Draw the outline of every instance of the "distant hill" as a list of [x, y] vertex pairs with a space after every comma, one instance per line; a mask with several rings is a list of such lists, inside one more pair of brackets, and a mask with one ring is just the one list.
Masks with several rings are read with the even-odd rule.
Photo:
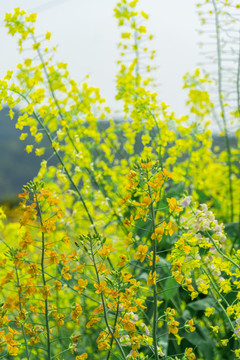
[[[5, 106], [0, 112], [0, 202], [11, 201], [9, 202], [15, 201], [17, 194], [21, 192], [23, 186], [37, 175], [40, 165], [42, 157], [36, 157], [34, 153], [27, 154], [25, 150], [26, 145], [26, 141], [19, 140], [19, 138], [21, 131], [15, 128], [18, 115], [17, 112], [12, 121], [8, 115], [9, 109]], [[27, 144], [29, 144], [29, 138]]]
[[[10, 120], [8, 107], [4, 107], [0, 112], [0, 202], [15, 202], [17, 198], [18, 193], [20, 193], [23, 185], [34, 178], [37, 174], [43, 157], [36, 157], [34, 153], [27, 154], [25, 150], [26, 144], [30, 144], [31, 135], [27, 138], [27, 142], [19, 140], [19, 138], [21, 131], [15, 128], [18, 115], [16, 111], [13, 120]], [[217, 145], [222, 150], [225, 148], [224, 137], [214, 136], [213, 139], [213, 148]], [[135, 152], [140, 152], [142, 148], [140, 137], [138, 135], [138, 143], [135, 147]], [[102, 121], [99, 129], [104, 130], [107, 128], [109, 123], [106, 121]], [[231, 146], [236, 147], [237, 145], [236, 138], [230, 138]], [[41, 146], [49, 147], [49, 143], [46, 141], [41, 143]], [[57, 160], [53, 157], [50, 162], [52, 164], [56, 164]], [[49, 157], [48, 151], [44, 154], [44, 158]], [[34, 138], [32, 138], [32, 145], [34, 142]]]

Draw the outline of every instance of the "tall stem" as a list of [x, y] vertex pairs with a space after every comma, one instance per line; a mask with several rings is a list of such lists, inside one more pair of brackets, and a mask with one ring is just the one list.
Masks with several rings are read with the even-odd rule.
[[[104, 318], [107, 328], [113, 339], [116, 343], [119, 350], [124, 360], [128, 360], [127, 359], [124, 352], [122, 347], [119, 341], [114, 335], [114, 330], [111, 329], [108, 319], [107, 315], [107, 311], [104, 296], [102, 292], [101, 292], [100, 296], [101, 296], [102, 305], [103, 305]], [[94, 266], [95, 271], [98, 285], [100, 285], [100, 279], [96, 263], [94, 254], [92, 240], [90, 246], [91, 247], [91, 251], [92, 259]]]
[[[113, 329], [113, 333], [114, 335], [115, 331], [117, 323], [119, 311], [119, 299], [118, 297], [117, 307], [114, 321]], [[113, 347], [113, 342], [114, 338], [112, 337], [111, 336], [110, 347], [110, 348], [108, 352], [107, 359], [105, 360], [109, 360], [109, 359], [111, 355], [112, 345]]]
[[[19, 290], [19, 308], [21, 312], [22, 310], [22, 301], [21, 303], [22, 298], [22, 294], [20, 288], [20, 284], [18, 272], [17, 266], [15, 264], [15, 270], [17, 282], [17, 286]], [[27, 339], [24, 327], [25, 326], [21, 325], [21, 328], [24, 340], [25, 347], [26, 351], [26, 355], [28, 360], [30, 359], [29, 349], [28, 346]]]
[[[157, 286], [156, 281], [153, 285], [153, 326], [152, 331], [153, 343], [155, 355], [155, 360], [159, 360], [157, 344], [157, 324], [158, 320], [157, 307]], [[152, 232], [155, 233], [155, 227], [156, 229], [155, 222], [155, 216], [152, 198], [152, 195], [150, 186], [148, 184], [148, 190], [151, 201], [150, 208], [151, 208], [152, 226]], [[153, 239], [152, 248], [153, 246], [153, 251], [152, 270], [152, 274], [153, 276], [156, 272], [156, 262], [157, 246], [156, 239]]]
[[[45, 321], [47, 337], [47, 354], [48, 360], [51, 360], [51, 351], [50, 332], [49, 322], [48, 309], [48, 300], [47, 297], [44, 301], [45, 309]], [[44, 287], [46, 286], [47, 282], [46, 282], [44, 265], [45, 259], [45, 236], [43, 230], [42, 233], [42, 240], [41, 259], [41, 266], [42, 282]], [[41, 226], [42, 228], [43, 224], [42, 215], [40, 206], [38, 201], [36, 192], [34, 192], [35, 197]]]
[[229, 187], [230, 209], [230, 216], [231, 222], [233, 222], [234, 214], [233, 192], [232, 177], [232, 162], [231, 158], [232, 158], [228, 132], [226, 115], [223, 101], [222, 82], [222, 58], [221, 47], [220, 28], [217, 5], [215, 0], [212, 0], [214, 10], [215, 18], [215, 26], [217, 45], [217, 61], [218, 83], [218, 94], [222, 120], [223, 120], [224, 132], [224, 136], [227, 152], [228, 177]]

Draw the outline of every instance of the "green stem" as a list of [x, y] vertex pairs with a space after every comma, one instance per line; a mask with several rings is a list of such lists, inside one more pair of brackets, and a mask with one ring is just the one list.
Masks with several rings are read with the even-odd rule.
[[231, 157], [232, 159], [231, 149], [230, 145], [227, 125], [227, 121], [225, 111], [223, 100], [222, 85], [222, 58], [221, 49], [220, 30], [220, 26], [218, 16], [218, 11], [217, 7], [216, 2], [215, 0], [212, 0], [213, 8], [214, 8], [215, 20], [215, 27], [217, 43], [217, 62], [218, 70], [217, 68], [218, 74], [218, 92], [219, 102], [221, 110], [221, 116], [223, 121], [225, 142], [227, 150], [227, 154], [228, 174], [229, 187], [230, 207], [230, 216], [231, 222], [233, 222], [234, 214], [233, 192], [232, 177], [232, 162]]
[[[47, 352], [48, 360], [51, 360], [51, 350], [50, 331], [49, 323], [48, 310], [48, 300], [47, 297], [44, 301], [45, 307], [45, 319], [47, 338]], [[41, 264], [42, 282], [44, 287], [46, 286], [47, 282], [46, 282], [44, 266], [45, 258], [45, 236], [43, 230], [42, 233], [42, 241], [41, 260]], [[41, 210], [40, 205], [38, 201], [36, 192], [34, 191], [35, 198], [39, 216], [41, 227], [43, 226], [43, 223]]]
[[210, 240], [216, 249], [219, 254], [225, 258], [225, 259], [229, 261], [240, 270], [240, 266], [233, 260], [227, 256], [219, 249], [211, 235], [207, 232], [207, 234]]
[[[153, 324], [152, 331], [153, 343], [155, 354], [155, 360], [159, 360], [157, 342], [157, 325], [158, 321], [157, 304], [157, 288], [156, 281], [153, 285]], [[150, 186], [148, 184], [148, 190], [151, 201], [150, 207], [151, 211], [152, 221], [152, 229], [153, 235], [155, 232], [155, 227], [156, 229], [155, 222], [155, 215], [154, 211], [152, 195]], [[153, 251], [152, 270], [152, 274], [153, 276], [156, 272], [156, 260], [157, 246], [156, 239], [153, 239], [152, 248], [153, 246]], [[147, 182], [148, 180], [148, 175], [147, 177]]]
[[[63, 120], [64, 118], [58, 101], [55, 95], [49, 76], [44, 59], [40, 50], [40, 48], [38, 48], [37, 51], [40, 61], [41, 62], [43, 66], [43, 70], [47, 79], [48, 85], [52, 96], [56, 105], [61, 119]], [[105, 191], [103, 193], [103, 189], [101, 185], [100, 187], [99, 184], [95, 178], [94, 174], [92, 173], [90, 169], [86, 169], [87, 172], [93, 177], [95, 182], [101, 191], [104, 196], [106, 197], [108, 196]], [[77, 154], [79, 152], [72, 138], [68, 129], [67, 127], [66, 129], [67, 135], [73, 147]], [[115, 210], [114, 209], [114, 214], [117, 218], [120, 223], [121, 226], [123, 226], [122, 220]], [[33, 40], [36, 44], [37, 41], [33, 34], [32, 36]], [[112, 200], [110, 204], [111, 206], [112, 204]], [[126, 228], [124, 227], [123, 227], [124, 229]]]
[[51, 359], [53, 359], [64, 353], [68, 352], [69, 350], [70, 349], [66, 349], [60, 352], [56, 355], [52, 356]]
[[161, 170], [163, 170], [163, 161], [162, 152], [161, 137], [161, 131], [160, 129], [155, 115], [150, 111], [150, 114], [153, 118], [157, 128], [159, 139], [160, 144], [159, 147], [159, 151], [158, 155], [160, 163]]
[[[75, 190], [86, 212], [93, 229], [96, 235], [98, 235], [98, 232], [93, 220], [93, 218], [90, 213], [83, 197], [80, 191], [77, 186], [74, 182], [69, 172], [66, 167], [62, 158], [57, 150], [52, 146], [53, 142], [51, 135], [45, 126], [42, 121], [36, 113], [37, 112], [33, 111], [33, 115], [44, 131], [52, 147], [54, 152], [58, 159], [71, 184]], [[28, 99], [24, 95], [14, 90], [11, 91], [15, 92], [23, 98], [28, 104], [30, 103]], [[109, 258], [107, 258], [109, 264], [114, 271], [114, 268]]]
[[[24, 327], [25, 326], [21, 325], [22, 335], [23, 333], [24, 342], [26, 350], [26, 355], [28, 360], [30, 359], [29, 349], [28, 346], [27, 339]], [[18, 271], [16, 264], [15, 266], [15, 270], [17, 282], [17, 286], [19, 290], [20, 289], [20, 285]], [[22, 298], [22, 294], [20, 290], [19, 293], [19, 305], [20, 313], [22, 310], [22, 304], [21, 302]]]
[[[64, 119], [59, 103], [56, 97], [50, 80], [49, 75], [47, 71], [46, 65], [41, 52], [39, 47], [38, 49], [37, 47], [37, 51], [41, 64], [42, 62], [43, 68], [43, 70], [47, 79], [47, 80], [51, 94], [53, 98], [59, 112], [59, 114], [62, 120]], [[71, 136], [69, 132], [68, 128], [66, 128], [67, 135], [75, 150], [77, 153], [77, 149]], [[32, 38], [35, 44], [37, 41], [34, 35], [32, 33]]]
[[[102, 292], [101, 292], [100, 296], [101, 296], [102, 305], [103, 305], [104, 318], [107, 328], [113, 339], [116, 343], [119, 350], [124, 360], [128, 360], [127, 359], [124, 352], [122, 347], [118, 339], [114, 336], [114, 332], [111, 328], [109, 323], [107, 315], [107, 311], [104, 296]], [[100, 285], [100, 279], [97, 267], [93, 250], [93, 245], [91, 240], [90, 247], [91, 245], [91, 251], [92, 259], [94, 266], [95, 271], [98, 285]]]
[[[227, 301], [222, 295], [217, 288], [214, 281], [211, 277], [209, 273], [202, 267], [202, 270], [208, 278], [211, 283], [212, 286], [221, 299], [225, 302], [227, 306], [230, 306]], [[228, 320], [233, 332], [234, 332], [234, 327], [231, 320], [228, 315], [225, 309], [221, 303], [221, 301], [220, 301], [216, 298], [217, 301], [219, 305], [223, 311]]]
[[[118, 299], [117, 308], [114, 321], [113, 330], [113, 335], [115, 332], [116, 326], [118, 318], [119, 310], [119, 297]], [[111, 336], [110, 347], [110, 348], [108, 352], [107, 359], [105, 360], [109, 360], [109, 359], [111, 355], [113, 343], [114, 338], [112, 337]]]
[[[74, 182], [63, 161], [59, 153], [56, 149], [52, 147], [53, 149], [53, 150], [59, 161], [71, 184], [75, 190], [84, 208], [91, 223], [95, 233], [98, 234], [98, 232], [95, 225], [92, 217], [89, 211], [80, 191]], [[53, 142], [53, 140], [49, 132], [44, 124], [34, 110], [33, 114], [35, 118], [40, 125], [41, 127], [44, 131], [51, 145], [52, 146]], [[29, 104], [30, 104], [29, 100], [22, 94], [14, 90], [12, 91], [15, 92], [19, 95]]]

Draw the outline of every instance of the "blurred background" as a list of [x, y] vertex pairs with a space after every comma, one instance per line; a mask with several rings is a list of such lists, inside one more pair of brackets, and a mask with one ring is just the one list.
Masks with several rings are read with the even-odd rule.
[[[29, 12], [38, 12], [38, 19], [36, 25], [37, 33], [44, 34], [47, 30], [52, 33], [51, 43], [57, 47], [56, 60], [68, 62], [70, 74], [79, 84], [87, 73], [90, 77], [89, 81], [92, 85], [100, 88], [102, 96], [106, 98], [106, 104], [112, 108], [114, 116], [121, 117], [115, 98], [115, 85], [114, 81], [117, 70], [117, 61], [119, 53], [117, 47], [120, 31], [117, 26], [117, 22], [113, 15], [115, 1], [109, 0], [34, 0], [17, 0], [5, 1], [1, 0], [0, 35], [3, 49], [0, 62], [0, 78], [4, 77], [7, 70], [15, 70], [18, 63], [28, 56], [27, 52], [18, 53], [16, 40], [8, 34], [3, 22], [5, 13], [12, 12], [16, 6]], [[170, 104], [172, 109], [179, 115], [185, 114], [185, 94], [182, 88], [182, 76], [188, 71], [192, 71], [198, 64], [200, 60], [198, 43], [199, 39], [198, 31], [200, 27], [194, 0], [142, 0], [138, 3], [142, 9], [149, 14], [148, 29], [154, 36], [152, 47], [157, 50], [156, 64], [158, 68], [156, 74], [156, 81], [159, 85], [160, 100]], [[41, 159], [37, 158], [32, 154], [25, 154], [25, 144], [19, 140], [19, 134], [15, 127], [16, 118], [10, 121], [8, 115], [8, 109], [4, 108], [0, 113], [0, 201], [15, 201], [16, 194], [20, 192], [23, 185], [34, 177], [37, 173]]]

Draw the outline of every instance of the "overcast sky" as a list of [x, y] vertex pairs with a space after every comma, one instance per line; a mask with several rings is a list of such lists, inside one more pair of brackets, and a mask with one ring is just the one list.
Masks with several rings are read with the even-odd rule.
[[[3, 20], [5, 12], [11, 12], [16, 6], [29, 11], [38, 12], [37, 30], [42, 34], [47, 30], [52, 32], [52, 44], [58, 46], [58, 52], [57, 59], [68, 63], [71, 75], [76, 81], [80, 82], [86, 74], [90, 75], [91, 84], [100, 88], [102, 95], [107, 99], [107, 104], [115, 108], [114, 99], [115, 94], [114, 79], [117, 69], [116, 63], [118, 55], [117, 44], [119, 40], [119, 31], [116, 20], [113, 15], [114, 0], [0, 0], [1, 7], [0, 22], [1, 53], [0, 64], [0, 77], [4, 76], [7, 70], [14, 70], [21, 58], [16, 50], [16, 40], [7, 34], [7, 30], [3, 27]], [[182, 76], [188, 71], [192, 71], [198, 65], [198, 44], [199, 39], [198, 34], [199, 24], [194, 0], [140, 0], [140, 8], [149, 14], [148, 28], [155, 36], [153, 45], [157, 52], [157, 64], [159, 68], [157, 72], [158, 81], [161, 85], [160, 90], [161, 100], [169, 104], [179, 114], [184, 114], [185, 95], [182, 89]]]

